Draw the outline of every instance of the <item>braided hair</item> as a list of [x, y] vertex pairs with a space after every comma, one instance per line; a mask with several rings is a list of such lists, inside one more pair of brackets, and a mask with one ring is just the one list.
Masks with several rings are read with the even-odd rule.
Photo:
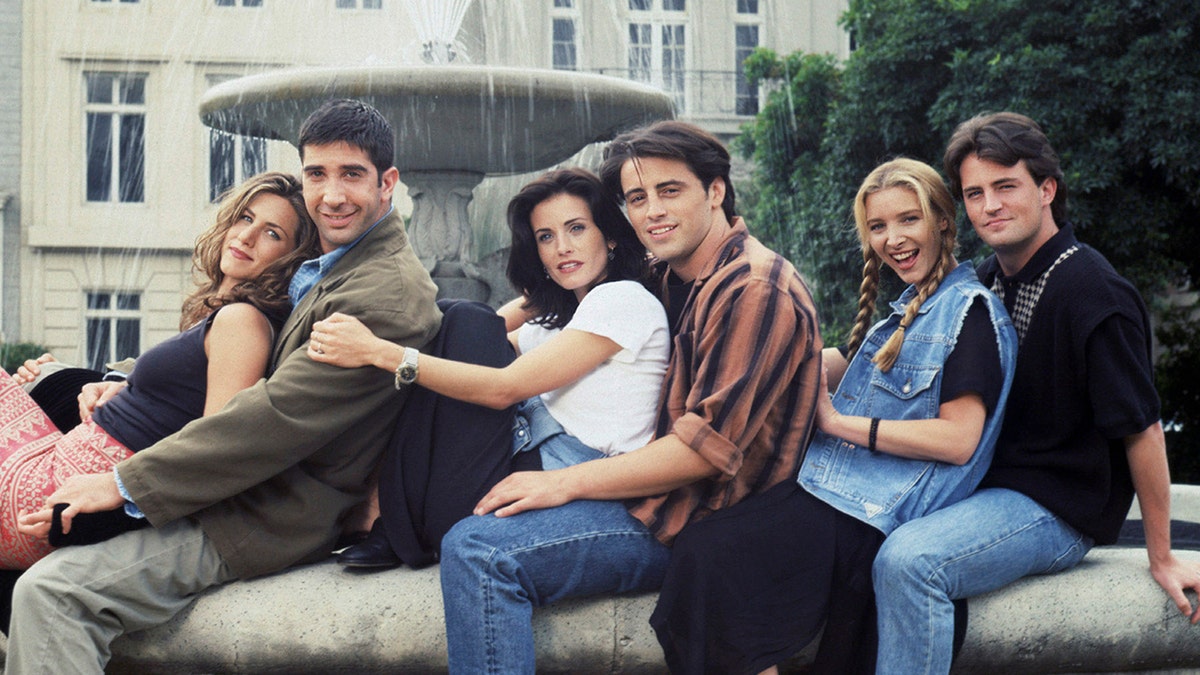
[[924, 163], [906, 158], [897, 158], [876, 167], [864, 180], [855, 198], [854, 214], [864, 260], [863, 280], [860, 286], [859, 308], [849, 339], [849, 354], [853, 355], [862, 345], [875, 313], [880, 273], [885, 264], [870, 246], [866, 214], [866, 198], [872, 194], [886, 189], [899, 187], [911, 191], [917, 198], [925, 222], [930, 228], [940, 229], [941, 253], [928, 276], [916, 284], [917, 294], [907, 305], [899, 325], [872, 360], [883, 371], [889, 371], [899, 356], [905, 332], [917, 315], [922, 305], [937, 289], [947, 274], [956, 264], [954, 255], [957, 244], [956, 208], [951, 194], [936, 171]]

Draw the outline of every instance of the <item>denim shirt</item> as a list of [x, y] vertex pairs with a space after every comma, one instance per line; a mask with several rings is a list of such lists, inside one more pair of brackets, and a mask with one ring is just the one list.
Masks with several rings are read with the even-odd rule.
[[543, 470], [559, 469], [589, 460], [603, 458], [604, 454], [597, 450], [588, 446], [576, 437], [566, 432], [559, 422], [549, 412], [540, 396], [536, 395], [518, 404], [515, 411], [513, 423], [512, 454], [533, 451], [539, 451]]
[[907, 459], [875, 451], [817, 431], [797, 478], [801, 486], [826, 503], [888, 534], [903, 523], [963, 499], [975, 489], [990, 464], [1013, 377], [1018, 341], [1009, 315], [994, 294], [978, 282], [972, 263], [965, 261], [948, 274], [934, 294], [924, 302], [906, 334], [899, 358], [887, 373], [870, 362], [899, 324], [905, 304], [917, 293], [912, 285], [891, 305], [894, 313], [873, 327], [851, 361], [833, 398], [833, 407], [843, 414], [894, 420], [936, 418], [939, 412], [942, 370], [955, 345], [969, 308], [976, 298], [983, 298], [994, 326], [1004, 381], [996, 407], [986, 418], [979, 446], [966, 464], [960, 466], [942, 462]]

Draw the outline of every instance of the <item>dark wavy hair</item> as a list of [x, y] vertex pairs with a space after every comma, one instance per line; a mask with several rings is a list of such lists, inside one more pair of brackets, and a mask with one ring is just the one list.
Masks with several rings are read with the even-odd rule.
[[697, 176], [706, 192], [715, 180], [721, 179], [726, 187], [722, 207], [727, 220], [732, 223], [736, 215], [734, 187], [730, 179], [731, 160], [727, 149], [714, 135], [696, 125], [675, 120], [664, 120], [621, 134], [605, 147], [600, 172], [602, 182], [623, 204], [624, 194], [620, 177], [621, 169], [627, 161], [650, 157], [681, 161]]
[[511, 236], [511, 248], [507, 271], [508, 281], [526, 297], [524, 309], [533, 311], [536, 317], [532, 322], [551, 328], [563, 327], [570, 321], [578, 305], [575, 293], [558, 285], [545, 272], [532, 228], [531, 215], [536, 206], [557, 195], [568, 194], [578, 197], [587, 204], [593, 220], [607, 242], [615, 245], [612, 257], [608, 262], [606, 276], [600, 283], [621, 280], [635, 280], [649, 288], [649, 265], [646, 251], [613, 197], [604, 187], [596, 175], [582, 168], [566, 168], [546, 173], [523, 187], [508, 205], [507, 218]]
[[1068, 192], [1059, 158], [1039, 125], [1027, 116], [1012, 112], [983, 113], [960, 124], [949, 141], [943, 159], [944, 168], [953, 193], [962, 198], [961, 165], [968, 155], [975, 154], [980, 158], [1009, 168], [1022, 161], [1037, 185], [1041, 185], [1047, 177], [1056, 181], [1058, 189], [1050, 208], [1055, 221], [1059, 226], [1067, 222], [1067, 208]]
[[[301, 184], [294, 176], [279, 172], [267, 172], [250, 178], [222, 194], [214, 224], [198, 237], [192, 258], [194, 274], [198, 277], [197, 288], [183, 303], [179, 330], [184, 330], [226, 304], [245, 302], [258, 309], [279, 327], [292, 310], [287, 288], [295, 271], [305, 260], [317, 257], [321, 253], [317, 229], [309, 217], [303, 200]], [[226, 296], [218, 293], [225, 276], [220, 267], [225, 235], [245, 210], [250, 202], [261, 194], [273, 194], [285, 199], [294, 209], [298, 218], [293, 250], [270, 264], [261, 275], [238, 284]]]

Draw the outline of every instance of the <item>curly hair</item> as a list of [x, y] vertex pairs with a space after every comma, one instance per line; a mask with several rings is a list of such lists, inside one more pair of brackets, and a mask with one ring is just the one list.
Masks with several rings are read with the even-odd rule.
[[880, 272], [885, 264], [870, 246], [866, 214], [866, 200], [868, 196], [886, 189], [899, 187], [911, 191], [917, 198], [925, 223], [935, 229], [944, 223], [946, 227], [940, 231], [941, 253], [927, 277], [917, 283], [917, 295], [906, 307], [900, 324], [873, 359], [882, 371], [888, 371], [894, 365], [902, 347], [905, 331], [915, 318], [923, 302], [935, 292], [947, 273], [953, 268], [957, 239], [956, 210], [954, 200], [942, 179], [933, 168], [921, 162], [906, 158], [897, 158], [879, 165], [864, 179], [855, 198], [854, 215], [864, 261], [863, 280], [860, 289], [859, 308], [849, 340], [849, 354], [853, 355], [860, 347], [872, 322], [876, 306]]
[[594, 222], [605, 239], [613, 248], [602, 283], [619, 280], [636, 280], [651, 289], [647, 253], [613, 196], [604, 187], [596, 175], [582, 168], [567, 168], [546, 173], [523, 187], [509, 203], [507, 213], [508, 224], [511, 234], [511, 250], [507, 268], [507, 278], [527, 299], [522, 309], [532, 309], [536, 316], [534, 322], [553, 329], [566, 326], [579, 304], [574, 292], [564, 289], [547, 276], [540, 258], [531, 220], [532, 212], [537, 205], [559, 194], [569, 194], [580, 198], [587, 204]]
[[[261, 311], [276, 325], [281, 325], [291, 310], [288, 288], [291, 278], [302, 262], [321, 255], [317, 229], [309, 217], [303, 200], [301, 184], [294, 176], [279, 172], [267, 172], [250, 178], [240, 185], [231, 188], [222, 195], [214, 224], [198, 236], [192, 258], [193, 273], [197, 280], [197, 288], [184, 301], [181, 314], [180, 330], [186, 329], [224, 305], [239, 302], [249, 303]], [[258, 277], [241, 282], [225, 295], [218, 292], [225, 276], [220, 267], [226, 234], [252, 201], [261, 194], [272, 194], [283, 198], [294, 208], [298, 219], [293, 250], [270, 264]]]

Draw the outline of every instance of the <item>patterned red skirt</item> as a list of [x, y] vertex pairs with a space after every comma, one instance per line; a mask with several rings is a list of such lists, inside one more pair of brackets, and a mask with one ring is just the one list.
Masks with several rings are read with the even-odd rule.
[[21, 534], [17, 529], [18, 514], [44, 509], [46, 500], [66, 479], [74, 475], [110, 472], [115, 464], [131, 456], [132, 452], [89, 420], [63, 435], [23, 389], [0, 369], [0, 569], [26, 569], [53, 549], [46, 541]]

